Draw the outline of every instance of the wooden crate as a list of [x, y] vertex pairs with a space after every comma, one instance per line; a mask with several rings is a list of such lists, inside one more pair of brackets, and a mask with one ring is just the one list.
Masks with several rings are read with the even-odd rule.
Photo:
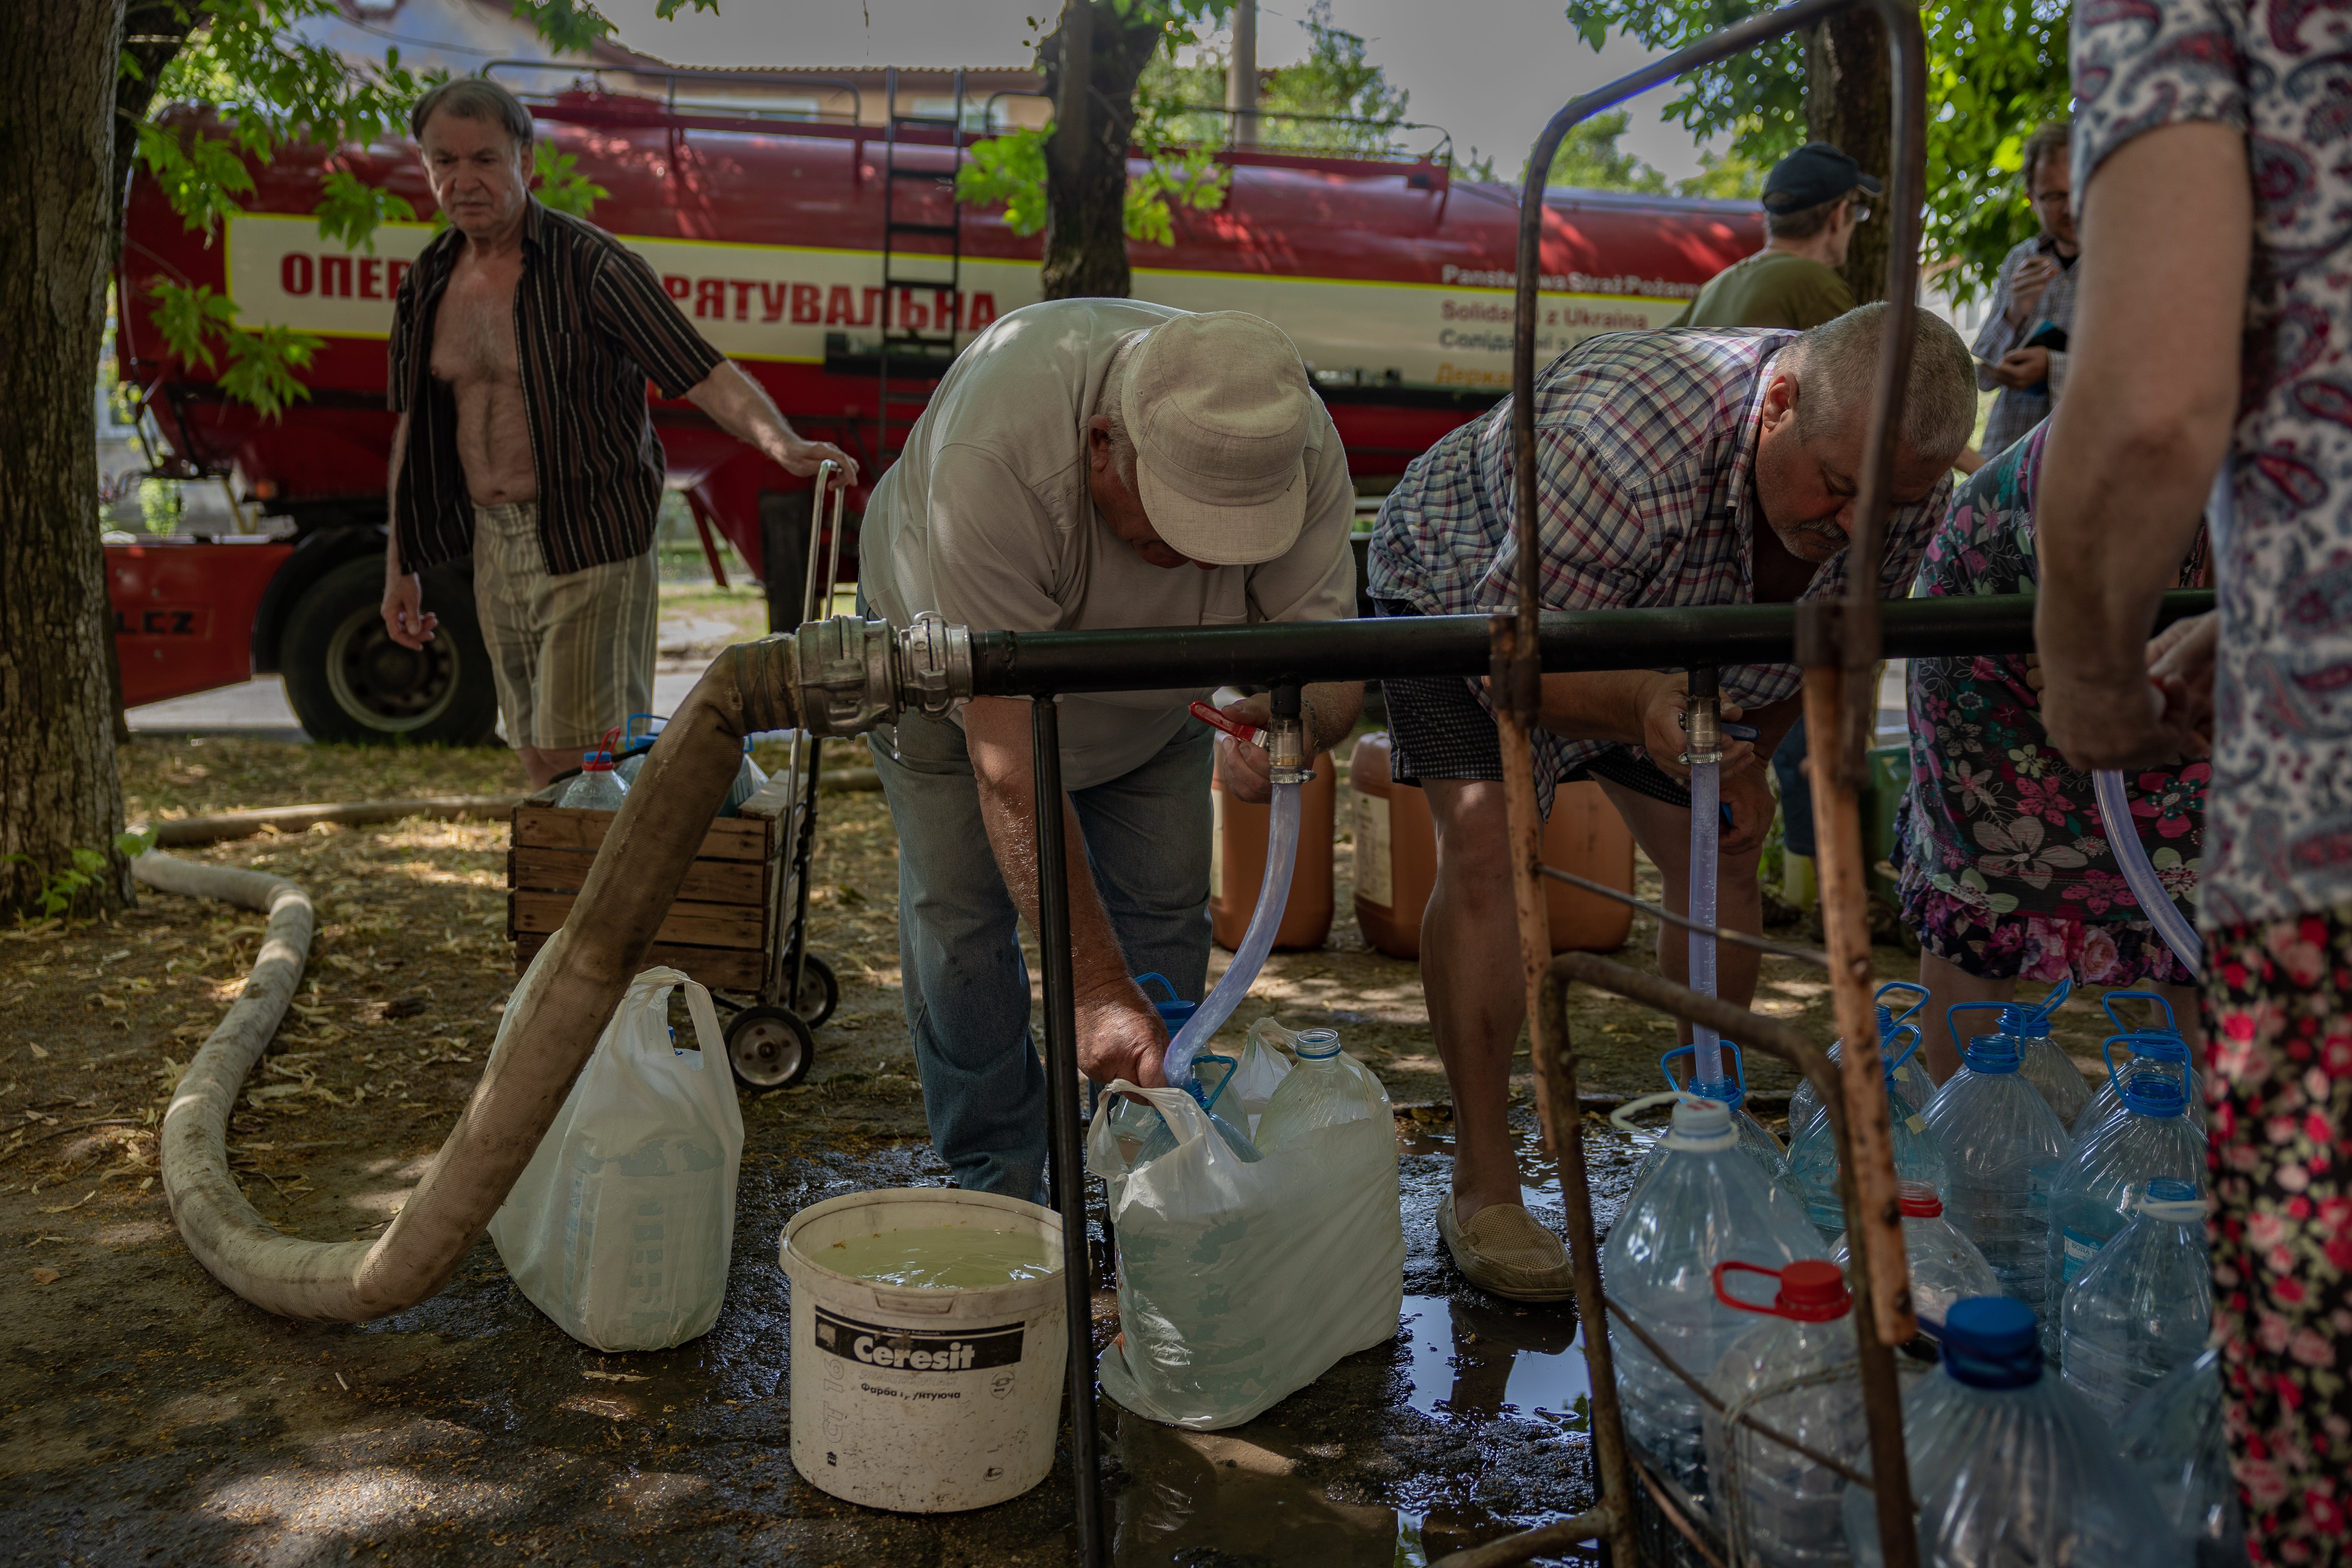
[[[782, 879], [789, 875], [793, 815], [788, 781], [780, 775], [753, 796], [738, 817], [714, 819], [644, 962], [676, 968], [709, 986], [745, 992], [760, 990], [779, 944], [776, 921]], [[512, 812], [508, 867], [509, 938], [514, 944], [517, 973], [521, 973], [568, 917], [615, 814], [556, 805], [566, 781], [525, 798]]]

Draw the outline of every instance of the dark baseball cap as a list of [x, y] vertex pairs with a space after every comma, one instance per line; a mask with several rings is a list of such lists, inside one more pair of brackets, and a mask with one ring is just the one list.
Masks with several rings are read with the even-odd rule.
[[1831, 143], [1816, 142], [1807, 143], [1775, 164], [1765, 181], [1761, 200], [1766, 210], [1780, 214], [1795, 212], [1832, 201], [1857, 188], [1875, 197], [1884, 190], [1880, 179], [1863, 173], [1855, 160]]

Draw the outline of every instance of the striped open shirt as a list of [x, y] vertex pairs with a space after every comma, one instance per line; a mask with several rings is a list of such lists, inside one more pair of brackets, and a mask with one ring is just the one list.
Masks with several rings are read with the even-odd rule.
[[[1778, 353], [1800, 334], [1778, 330], [1682, 330], [1595, 336], [1572, 348], [1537, 374], [1542, 607], [1572, 611], [1753, 603], [1751, 533], [1760, 521], [1752, 481], [1769, 370]], [[1370, 593], [1433, 614], [1486, 613], [1517, 601], [1510, 398], [1479, 419], [1453, 432], [1416, 459], [1383, 504], [1369, 552]], [[1947, 500], [1948, 474], [1920, 505], [1896, 509], [1889, 519], [1881, 596], [1903, 595]], [[1720, 673], [1725, 699], [1750, 711], [1795, 695], [1802, 679], [1794, 664], [1728, 667]], [[1537, 734], [1538, 763], [1552, 779], [1567, 775], [1612, 744]], [[1846, 552], [1820, 566], [1801, 599], [1839, 597], [1846, 594]]]
[[[523, 221], [523, 268], [515, 290], [514, 321], [548, 571], [561, 575], [638, 556], [649, 550], [665, 473], [665, 457], [646, 408], [647, 380], [667, 398], [679, 398], [725, 361], [679, 313], [653, 268], [604, 231], [530, 200]], [[402, 561], [412, 572], [468, 554], [473, 547], [474, 512], [457, 451], [456, 396], [429, 369], [437, 309], [466, 238], [452, 227], [433, 239], [404, 278], [396, 300], [390, 349], [389, 406], [413, 415], [398, 476], [396, 528]]]

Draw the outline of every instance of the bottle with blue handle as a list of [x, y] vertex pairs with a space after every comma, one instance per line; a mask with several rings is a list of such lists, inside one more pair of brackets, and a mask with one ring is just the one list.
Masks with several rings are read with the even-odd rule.
[[1924, 1113], [1947, 1164], [1946, 1215], [1957, 1229], [1975, 1243], [2008, 1293], [2037, 1310], [2044, 1304], [2050, 1186], [2070, 1153], [2069, 1138], [2048, 1102], [2021, 1074], [2021, 1058], [2015, 1038], [1998, 1035], [1978, 1037], [1963, 1050], [1961, 1068], [1939, 1089]]
[[2167, 1375], [2198, 1358], [2210, 1335], [2212, 1291], [2205, 1234], [2205, 1204], [2191, 1183], [2159, 1178], [2150, 1182], [2132, 1222], [2100, 1249], [2064, 1293], [2062, 1308], [2062, 1363], [2065, 1381], [2112, 1426], [2138, 1395]]
[[[2190, 1568], [2187, 1545], [2166, 1522], [2145, 1482], [2115, 1452], [2112, 1436], [2083, 1403], [2044, 1370], [2033, 1314], [2021, 1303], [2003, 1296], [1956, 1302], [1945, 1321], [1939, 1367], [1905, 1393], [1903, 1427], [1912, 1495], [1917, 1507], [1919, 1562], [1945, 1568]], [[1856, 1564], [1877, 1568], [1882, 1564], [1874, 1495], [1868, 1487], [1849, 1484], [1842, 1500], [1845, 1534]]]
[[2075, 1146], [2053, 1183], [2045, 1266], [2045, 1296], [2051, 1317], [2044, 1326], [2046, 1349], [2054, 1356], [2061, 1354], [2059, 1312], [2063, 1296], [2078, 1282], [2102, 1247], [2129, 1225], [2155, 1180], [2168, 1179], [2188, 1184], [2194, 1194], [2201, 1191], [2207, 1169], [2206, 1139], [2187, 1121], [2185, 1066], [2179, 1078], [2139, 1073], [2118, 1086], [2124, 1114], [2088, 1132]]
[[[1696, 1057], [1694, 1047], [1685, 1046], [1661, 1055], [1660, 1065], [1669, 1089], [1722, 1103], [1730, 1113], [1741, 1150], [1792, 1198], [1802, 1199], [1790, 1173], [1785, 1152], [1778, 1138], [1745, 1106], [1744, 1060], [1738, 1046], [1727, 1038], [1720, 1043], [1730, 1063], [1733, 1076], [1719, 1083], [1683, 1085], [1676, 1078], [1672, 1064], [1676, 1057]], [[1665, 1152], [1664, 1142], [1653, 1146], [1636, 1173], [1634, 1186], [1636, 1190], [1657, 1170]]]
[[2014, 1041], [2023, 1078], [2043, 1095], [2063, 1126], [2070, 1133], [2091, 1096], [2091, 1088], [2071, 1059], [2051, 1039], [2051, 1018], [2071, 994], [2072, 980], [2063, 982], [2037, 1004], [1962, 1003], [1947, 1009], [1947, 1024], [1955, 1040], [1961, 1037], [1955, 1019], [1961, 1011], [1997, 1009], [1995, 1037]]
[[2148, 1389], [2122, 1415], [2115, 1431], [2123, 1458], [2148, 1486], [2173, 1529], [2194, 1546], [2197, 1568], [2245, 1568], [2248, 1558], [2237, 1485], [2231, 1468], [2218, 1350], [2208, 1350]]
[[[1890, 1053], [1884, 1082], [1888, 1106], [1897, 1184], [1923, 1187], [1940, 1196], [1948, 1176], [1939, 1143], [1899, 1079], [1897, 1070], [1916, 1054], [1921, 1037], [1916, 1026], [1906, 1025], [1884, 1049]], [[1845, 1229], [1834, 1126], [1827, 1107], [1818, 1105], [1811, 1119], [1792, 1138], [1787, 1160], [1791, 1177], [1815, 1225], [1825, 1237], [1836, 1237]]]
[[[1875, 1014], [1882, 1054], [1887, 1059], [1903, 1057], [1896, 1076], [1915, 1108], [1923, 1108], [1931, 1100], [1937, 1087], [1919, 1052], [1901, 1053], [1895, 1047], [1897, 1028], [1912, 1021], [1923, 1007], [1929, 994], [1927, 988], [1914, 982], [1890, 981], [1878, 987]], [[1822, 1103], [1810, 1079], [1801, 1079], [1790, 1100], [1788, 1124], [1793, 1133], [1806, 1126]], [[1895, 1011], [1885, 1001], [1890, 993], [1916, 994], [1901, 1012]], [[1833, 1066], [1842, 1059], [1842, 1040], [1830, 1045], [1828, 1054]]]
[[[2203, 1079], [2194, 1069], [2189, 1048], [2177, 1026], [2169, 1002], [2153, 991], [2118, 991], [2107, 993], [2101, 1003], [2116, 1029], [2124, 1032], [2109, 1041], [2110, 1047], [2119, 1041], [2130, 1051], [2130, 1060], [2121, 1068], [2125, 1077], [2148, 1071], [2170, 1077], [2186, 1070], [2189, 1078], [2189, 1117], [2200, 1132], [2207, 1128]], [[2077, 1120], [2074, 1131], [2078, 1137], [2121, 1112], [2120, 1084], [2112, 1077], [2097, 1088]], [[2117, 1013], [2115, 1004], [2126, 1000], [2150, 1001], [2162, 1010], [2163, 1025], [2137, 1027]]]
[[[1634, 1188], [1601, 1249], [1601, 1265], [1607, 1293], [1691, 1376], [1705, 1381], [1726, 1348], [1748, 1327], [1743, 1314], [1718, 1302], [1712, 1287], [1715, 1266], [1732, 1259], [1775, 1269], [1822, 1255], [1820, 1240], [1800, 1205], [1743, 1151], [1732, 1115], [1721, 1102], [1679, 1094], [1655, 1173]], [[1707, 1490], [1701, 1402], [1696, 1394], [1612, 1318], [1609, 1327], [1628, 1436], [1663, 1472], [1702, 1500]], [[1620, 1119], [1643, 1101], [1620, 1108]]]

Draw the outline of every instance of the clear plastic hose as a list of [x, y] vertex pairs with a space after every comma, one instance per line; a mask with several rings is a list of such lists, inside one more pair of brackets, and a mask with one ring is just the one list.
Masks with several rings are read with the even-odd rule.
[[2094, 773], [2095, 795], [2112, 852], [2137, 901], [2168, 947], [2193, 976], [2201, 978], [2202, 943], [2189, 921], [2180, 913], [2148, 858], [2128, 808], [2123, 776], [2119, 771], [2105, 770]]
[[[1690, 768], [1691, 836], [1688, 917], [1699, 927], [1712, 928], [1717, 924], [1718, 848], [1721, 825], [1718, 763], [1694, 763]], [[1717, 995], [1717, 940], [1710, 931], [1693, 930], [1689, 934], [1688, 983], [1693, 990], [1711, 997]], [[1694, 1085], [1721, 1084], [1726, 1079], [1718, 1034], [1711, 1028], [1694, 1025]]]
[[1192, 1065], [1196, 1055], [1223, 1025], [1250, 988], [1272, 946], [1286, 907], [1297, 854], [1301, 810], [1301, 785], [1278, 783], [1273, 785], [1268, 850], [1259, 896], [1250, 922], [1228, 968], [1205, 1000], [1171, 1042], [1162, 1064], [1165, 1079], [1171, 1087], [1192, 1088]]

